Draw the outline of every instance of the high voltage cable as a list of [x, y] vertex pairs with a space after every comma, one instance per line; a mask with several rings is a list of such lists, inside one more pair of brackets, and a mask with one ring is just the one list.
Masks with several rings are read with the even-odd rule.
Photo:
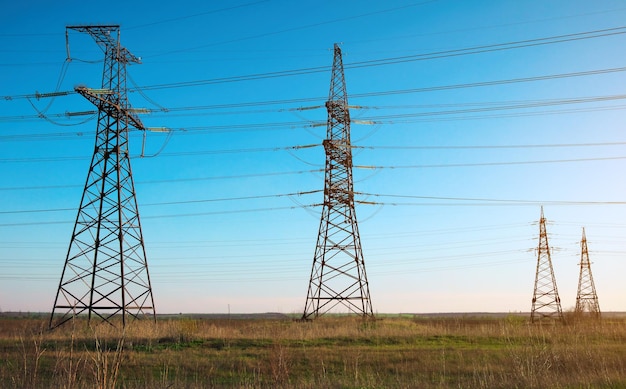
[[[430, 196], [383, 194], [376, 194], [361, 192], [355, 192], [355, 194], [368, 197], [385, 197], [430, 200], [445, 200], [452, 201], [456, 203], [435, 203], [431, 202], [421, 203], [411, 203], [377, 202], [365, 200], [355, 200], [355, 203], [366, 205], [414, 206], [487, 206], [538, 205], [563, 205], [576, 206], [599, 205], [626, 205], [626, 201], [602, 201], [536, 200], [502, 199]], [[299, 196], [321, 192], [321, 190], [310, 190], [312, 191], [297, 192], [285, 194], [278, 194], [209, 199], [202, 199], [140, 204], [140, 206], [156, 206], [189, 204], [260, 199]], [[220, 214], [241, 213], [282, 210], [301, 208], [310, 208], [319, 206], [321, 204], [312, 204], [306, 205], [300, 204], [295, 206], [285, 207], [276, 207], [236, 210], [186, 213], [182, 214], [156, 215], [144, 217], [149, 219], [154, 218], [185, 217]], [[75, 208], [59, 208], [55, 209], [20, 210], [6, 211], [0, 211], [0, 214], [16, 214], [41, 213], [67, 211], [75, 211]], [[0, 227], [42, 224], [61, 224], [70, 223], [70, 221], [50, 221], [39, 223], [33, 222], [0, 224]]]
[[381, 169], [410, 169], [433, 168], [445, 168], [468, 167], [495, 166], [517, 165], [536, 164], [561, 163], [580, 162], [597, 161], [620, 160], [626, 159], [626, 156], [617, 156], [615, 157], [605, 157], [589, 158], [571, 159], [549, 160], [527, 161], [491, 162], [473, 163], [440, 164], [418, 165], [391, 166], [361, 165], [354, 165], [354, 168], [378, 170]]
[[236, 38], [220, 42], [215, 42], [189, 48], [169, 51], [160, 54], [149, 56], [154, 57], [195, 50], [207, 47], [234, 43], [269, 36], [282, 34], [295, 31], [344, 21], [354, 19], [390, 12], [417, 6], [437, 1], [439, 0], [427, 0], [422, 2], [414, 4], [404, 5], [397, 7], [350, 16], [332, 20], [325, 21], [307, 25], [301, 25], [277, 31], [262, 33], [251, 36]]
[[183, 20], [205, 15], [242, 8], [267, 2], [270, 0], [261, 0], [253, 2], [231, 6], [224, 8], [216, 9], [212, 10], [174, 18], [167, 19], [159, 21], [136, 25], [132, 25], [128, 27], [125, 27], [125, 30], [139, 29], [160, 24], [168, 23]]
[[[505, 199], [481, 198], [455, 197], [427, 196], [408, 195], [388, 194], [376, 194], [361, 192], [356, 192], [354, 193], [362, 196], [385, 197], [415, 199], [432, 200], [447, 200], [469, 202], [467, 201], [480, 202], [505, 203], [515, 204], [513, 203], [537, 205], [535, 204], [554, 205], [622, 205], [626, 204], [626, 201], [576, 201], [560, 200], [556, 201], [550, 200], [545, 201], [535, 200]], [[470, 204], [474, 206], [478, 204]], [[368, 203], [367, 201], [362, 203]]]
[[[345, 69], [377, 66], [449, 57], [482, 53], [490, 51], [512, 49], [532, 46], [537, 45], [542, 45], [608, 36], [626, 33], [626, 27], [617, 27], [615, 28], [599, 30], [519, 41], [466, 48], [422, 54], [373, 60], [344, 64]], [[326, 72], [330, 69], [328, 66], [320, 66], [293, 70], [227, 77], [212, 79], [162, 84], [141, 87], [144, 90], [167, 89], [194, 86], [263, 79]], [[553, 42], [547, 42], [550, 40], [556, 40]]]
[[[357, 94], [352, 94], [351, 98], [357, 98], [401, 94], [419, 93], [435, 91], [480, 87], [517, 83], [531, 82], [565, 78], [595, 75], [626, 71], [626, 67], [577, 72], [519, 78], [470, 83], [407, 89], [377, 92], [372, 92]], [[321, 98], [308, 98], [304, 99], [278, 100], [271, 101], [240, 103], [215, 105], [200, 107], [181, 107], [181, 109], [201, 109], [213, 109], [232, 108], [248, 106], [261, 105], [286, 104], [292, 102], [303, 102], [323, 99]], [[302, 122], [286, 122], [281, 123], [272, 123], [217, 126], [200, 127], [200, 128], [217, 130], [224, 129], [264, 127], [289, 126], [293, 127], [302, 125]], [[620, 95], [615, 96], [609, 96], [591, 97], [586, 99], [590, 101], [595, 100], [624, 98]], [[424, 113], [416, 114], [413, 116], [440, 115], [444, 115], [438, 111], [431, 113]], [[563, 104], [576, 103], [578, 99], [563, 99]], [[9, 121], [16, 118], [24, 119], [25, 115], [18, 117], [9, 117], [4, 119]], [[458, 111], [448, 111], [448, 114], [461, 113], [464, 111], [460, 110]], [[41, 117], [38, 115], [27, 116], [33, 119]], [[185, 131], [185, 128], [178, 128], [179, 131]], [[92, 114], [91, 110], [84, 114]], [[547, 102], [544, 105], [554, 105]], [[486, 108], [483, 110], [492, 110], [497, 108], [490, 109]], [[58, 115], [69, 115], [67, 113]]]
[[[475, 54], [487, 52], [566, 42], [622, 34], [626, 33], [626, 26], [613, 28], [539, 38], [527, 40], [502, 43], [443, 51], [405, 56], [380, 59], [344, 64], [345, 69], [387, 65], [408, 62]], [[328, 66], [313, 67], [273, 72], [200, 80], [143, 86], [141, 90], [168, 89], [204, 85], [255, 80], [325, 72], [329, 70]], [[0, 99], [9, 100], [28, 98], [52, 97], [52, 94], [36, 94], [11, 95], [1, 96]], [[58, 96], [73, 94], [75, 91], [60, 91], [54, 93]]]
[[[257, 246], [268, 245], [273, 246], [280, 243], [289, 242], [289, 244], [301, 243], [310, 241], [310, 237], [299, 237], [301, 238], [249, 239], [233, 239], [178, 241], [159, 241], [151, 244], [152, 247], [171, 248], [181, 247], [176, 245], [182, 245], [193, 248], [202, 247], [237, 247], [245, 243], [246, 246]], [[396, 238], [400, 237], [417, 236], [446, 235], [471, 231], [472, 232], [480, 231], [501, 230], [505, 228], [512, 228], [527, 227], [531, 223], [515, 223], [511, 224], [500, 224], [496, 225], [465, 227], [446, 229], [408, 231], [400, 234], [396, 233], [388, 233], [368, 234], [368, 239], [375, 240], [379, 239], [384, 240], [388, 240], [390, 236]], [[37, 246], [48, 249], [53, 246], [41, 246], [41, 244], [49, 245], [59, 243], [51, 241], [43, 242], [39, 240], [35, 241], [0, 241], [0, 244], [25, 244], [29, 247]], [[462, 243], [491, 242], [495, 239], [471, 239], [473, 240], [456, 241], [452, 244]], [[618, 224], [601, 224], [613, 227], [626, 227], [626, 225]], [[419, 247], [434, 247], [442, 245], [434, 245], [430, 244], [427, 246], [419, 245]], [[508, 238], [496, 238], [497, 241], [508, 240]], [[450, 241], [443, 244], [448, 248], [450, 245]], [[579, 226], [578, 222], [571, 222], [572, 225]], [[483, 243], [484, 246], [490, 243]], [[459, 246], [462, 247], [471, 247], [469, 246]]]
[[[319, 144], [313, 144], [309, 145], [303, 145], [283, 147], [256, 148], [244, 149], [233, 149], [213, 150], [191, 151], [182, 152], [162, 153], [158, 156], [166, 157], [175, 156], [173, 157], [182, 156], [209, 155], [247, 153], [270, 152], [292, 150], [297, 150], [322, 146]], [[90, 158], [87, 156], [64, 156], [62, 157], [48, 157], [26, 158], [6, 158], [0, 159], [0, 162], [8, 163], [9, 162], [54, 162], [76, 160], [84, 160]], [[135, 156], [131, 158], [141, 158], [140, 154]]]
[[[535, 108], [559, 105], [578, 104], [619, 100], [626, 99], [626, 95], [607, 95], [599, 96], [553, 99], [520, 101], [484, 102], [430, 105], [424, 107], [478, 106], [475, 108], [470, 108], [442, 111], [430, 111], [416, 113], [375, 116], [367, 118], [373, 120], [419, 116], [483, 112], [487, 111]], [[209, 105], [207, 106], [193, 106], [169, 108], [161, 107], [156, 110], [147, 109], [145, 113], [163, 112], [165, 116], [172, 117], [171, 112], [180, 112], [199, 111], [217, 109], [229, 105]], [[285, 108], [269, 110], [235, 111], [193, 114], [196, 116], [201, 115], [237, 115], [253, 113], [284, 112], [289, 111], [314, 109], [324, 107], [320, 105], [313, 107]], [[34, 115], [17, 115], [0, 117], [0, 121], [8, 122], [43, 118], [41, 114]], [[95, 115], [98, 111], [86, 111], [82, 112], [45, 114], [49, 118], [58, 118], [62, 117]], [[241, 126], [251, 127], [262, 126], [296, 126], [301, 122], [277, 122], [273, 123], [251, 124], [242, 124]], [[351, 108], [362, 109], [374, 109], [378, 110], [388, 108], [420, 108], [420, 106], [357, 106]], [[14, 138], [19, 135], [0, 137], [0, 139], [10, 137]], [[487, 105], [486, 107], [480, 105]]]
[[466, 55], [528, 47], [581, 40], [608, 36], [626, 34], [626, 26], [612, 28], [561, 35], [548, 37], [494, 44], [429, 53], [412, 55], [351, 63], [344, 66], [346, 69], [393, 64], [423, 60], [437, 59]]
[[[159, 180], [139, 181], [134, 184], [139, 185], [147, 185], [154, 184], [190, 182], [212, 180], [231, 179], [252, 178], [272, 176], [291, 175], [297, 175], [309, 173], [317, 173], [324, 172], [324, 169], [313, 169], [311, 170], [292, 171], [284, 172], [254, 173], [246, 174], [203, 177], [188, 178], [166, 179]], [[82, 185], [50, 185], [48, 186], [32, 186], [28, 187], [24, 186], [20, 187], [0, 187], [0, 190], [36, 190], [59, 189], [82, 187]]]
[[[237, 197], [207, 199], [202, 199], [178, 201], [163, 202], [140, 204], [138, 205], [143, 207], [150, 206], [176, 205], [187, 204], [195, 204], [213, 202], [235, 201], [274, 198], [297, 196], [302, 196], [304, 195], [322, 192], [322, 190], [310, 190], [312, 191], [307, 191], [282, 194], [261, 195]], [[77, 208], [61, 208], [53, 209], [47, 208], [49, 209], [26, 210], [0, 211], [0, 214], [9, 214], [32, 213], [59, 212], [62, 211], [75, 211]]]
[[536, 116], [569, 114], [574, 113], [622, 110], [626, 107], [625, 103], [620, 105], [616, 105], [603, 107], [577, 108], [573, 109], [562, 109], [556, 110], [506, 113], [483, 115], [455, 116], [448, 117], [427, 115], [426, 116], [427, 118], [418, 119], [419, 115], [417, 115], [412, 119], [380, 121], [374, 123], [380, 125], [385, 124], [391, 124], [395, 125], [400, 124], [408, 124], [422, 122], [443, 122], [467, 120], [477, 120], [499, 118], [524, 117]]
[[373, 92], [355, 94], [350, 94], [351, 99], [357, 98], [378, 96], [398, 94], [405, 94], [458, 89], [499, 85], [507, 84], [539, 81], [596, 75], [613, 73], [626, 71], [626, 67], [620, 67], [616, 68], [598, 69], [594, 70], [538, 76], [506, 79], [480, 82], [457, 84], [453, 84], [441, 86], [424, 87], [398, 90]]
[[388, 206], [405, 206], [434, 207], [438, 206], [449, 207], [494, 207], [527, 206], [532, 206], [534, 207], [543, 205], [560, 206], [579, 206], [602, 205], [607, 206], [626, 205], [626, 202], [621, 202], [617, 201], [613, 202], [609, 201], [605, 202], [597, 201], [591, 201], [587, 202], [583, 201], [550, 201], [544, 202], [540, 201], [530, 202], [532, 201], [506, 202], [502, 202], [495, 200], [491, 202], [457, 203], [459, 202], [423, 202], [419, 203], [397, 202], [380, 202], [355, 200], [355, 203], [365, 205]]
[[[273, 211], [292, 210], [300, 208], [311, 208], [320, 206], [320, 204], [302, 204], [304, 205], [299, 205], [280, 207], [275, 207], [255, 208], [235, 210], [212, 211], [204, 212], [185, 213], [145, 216], [141, 219], [159, 219], [168, 218], [191, 217], [228, 214], [252, 213]], [[1, 223], [0, 227], [10, 227], [22, 226], [43, 225], [71, 224], [75, 222], [70, 220], [64, 221], [59, 220], [55, 221], [28, 222], [14, 223]]]
[[[604, 96], [585, 97], [562, 99], [538, 100], [531, 100], [527, 102], [520, 102], [515, 105], [504, 105], [508, 102], [472, 103], [464, 103], [456, 105], [472, 105], [489, 104], [493, 106], [458, 110], [438, 111], [431, 111], [403, 114], [376, 116], [367, 117], [359, 120], [359, 123], [397, 124], [399, 121], [385, 121], [380, 119], [393, 119], [429, 116], [452, 115], [462, 113], [474, 113], [501, 110], [520, 109], [559, 105], [596, 102], [625, 99], [626, 95], [608, 95]], [[216, 133], [220, 130], [227, 132], [234, 132], [238, 130], [251, 130], [255, 128], [267, 128], [278, 129], [282, 127], [294, 128], [315, 127], [322, 124], [306, 124], [302, 122], [274, 122], [273, 123], [235, 124], [219, 126], [168, 128], [169, 132], [174, 131], [184, 134], [198, 133], [204, 131], [210, 131]], [[7, 141], [42, 140], [53, 138], [63, 139], [74, 137], [81, 137], [87, 134], [91, 135], [91, 132], [66, 132], [62, 133], [40, 134], [16, 134], [0, 136], [0, 140]], [[525, 116], [529, 115], [580, 112], [615, 109], [621, 108], [623, 106], [613, 106], [609, 107], [602, 107], [584, 108], [569, 110], [544, 111], [536, 112], [496, 115], [492, 117]], [[14, 120], [18, 117], [0, 117], [0, 120], [7, 121]], [[39, 118], [38, 114], [30, 116], [31, 119]], [[454, 106], [454, 104], [446, 104], [442, 106]], [[484, 118], [485, 116], [472, 117], [469, 118]], [[405, 124], [412, 121], [400, 121]], [[365, 107], [379, 109], [382, 107]], [[93, 114], [89, 111], [84, 114]], [[457, 117], [452, 120], [461, 119]]]
[[[551, 160], [517, 161], [484, 162], [472, 163], [437, 164], [384, 166], [380, 165], [354, 165], [353, 168], [369, 170], [400, 169], [446, 168], [493, 166], [520, 165], [537, 164], [565, 163], [599, 161], [620, 160], [626, 159], [626, 156], [616, 156], [612, 157], [601, 157]], [[320, 147], [316, 143], [315, 145], [299, 146], [284, 148], [269, 148], [222, 150], [217, 150], [163, 154], [166, 156], [183, 156], [198, 155], [272, 151], [301, 149], [305, 148]], [[450, 146], [449, 149], [470, 149], [493, 148], [521, 148], [544, 147], [564, 147], [587, 146], [613, 146], [626, 144], [623, 142], [615, 142], [613, 143], [592, 143], [576, 145], [572, 144], [549, 145], [487, 146]], [[76, 156], [71, 157], [15, 158], [0, 159], [0, 162], [55, 162], [73, 160], [85, 160], [87, 156], [82, 157]], [[389, 149], [421, 149], [428, 148], [428, 146], [418, 146], [414, 147], [406, 146], [388, 146]], [[233, 176], [222, 176], [218, 178], [231, 178], [254, 177], [266, 175], [265, 173]], [[15, 190], [18, 188], [0, 188], [0, 190]], [[323, 169], [316, 169], [308, 172], [316, 172], [323, 171]], [[66, 186], [51, 186], [47, 188], [68, 187]], [[355, 148], [376, 148], [365, 146], [362, 147], [358, 146]], [[436, 146], [431, 149], [440, 149], [444, 147]], [[172, 180], [165, 180], [165, 182], [173, 182], [177, 179]], [[32, 188], [45, 188], [47, 187], [29, 187]], [[276, 173], [268, 173], [268, 175], [273, 175]]]
[[435, 111], [398, 114], [365, 117], [361, 120], [371, 120], [376, 122], [382, 120], [404, 118], [427, 116], [450, 115], [473, 113], [478, 113], [494, 111], [521, 109], [546, 107], [558, 105], [580, 104], [585, 103], [610, 101], [626, 99], [626, 95], [617, 95], [611, 96], [576, 99], [567, 99], [548, 102], [536, 102], [511, 105], [505, 105], [485, 107], [460, 109], [455, 110]]
[[558, 144], [531, 144], [509, 145], [468, 145], [434, 146], [366, 146], [352, 145], [352, 148], [357, 149], [369, 149], [374, 150], [381, 149], [400, 150], [404, 149], [409, 150], [440, 150], [475, 149], [515, 149], [538, 148], [553, 148], [588, 147], [619, 146], [626, 145], [626, 142], [603, 142], [599, 143], [586, 143], [570, 144], [566, 143]]

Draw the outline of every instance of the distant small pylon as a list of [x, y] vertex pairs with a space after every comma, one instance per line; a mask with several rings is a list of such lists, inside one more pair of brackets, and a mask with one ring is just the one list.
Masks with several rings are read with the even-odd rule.
[[581, 250], [580, 271], [575, 311], [578, 314], [588, 311], [592, 317], [600, 317], [601, 314], [591, 269], [591, 263], [589, 259], [587, 242], [586, 237], [585, 230], [584, 227], [582, 231]]
[[546, 227], [546, 220], [544, 216], [543, 207], [541, 207], [541, 214], [539, 224], [540, 231], [539, 238], [536, 274], [533, 299], [532, 298], [531, 322], [544, 318], [548, 318], [562, 320], [563, 316], [561, 305], [551, 260], [550, 252]]

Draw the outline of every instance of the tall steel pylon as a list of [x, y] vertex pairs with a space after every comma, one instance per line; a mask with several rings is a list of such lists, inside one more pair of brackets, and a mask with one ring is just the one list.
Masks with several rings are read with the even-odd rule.
[[142, 130], [146, 130], [139, 118], [133, 113], [127, 98], [126, 79], [126, 66], [133, 63], [140, 63], [140, 59], [120, 45], [120, 31], [117, 25], [68, 26], [67, 29], [89, 34], [103, 50], [105, 54], [102, 87], [98, 89], [79, 87], [74, 89], [98, 108], [98, 116], [95, 147], [76, 220], [49, 323], [50, 329], [59, 326], [78, 315], [86, 314], [89, 321], [95, 318], [111, 324], [119, 318], [124, 327], [128, 319], [149, 313], [155, 319], [155, 310], [144, 244], [131, 169], [128, 142], [129, 126]]
[[588, 248], [585, 230], [584, 227], [582, 231], [581, 250], [580, 271], [575, 310], [576, 314], [581, 314], [586, 311], [589, 312], [592, 317], [600, 317], [601, 314], [591, 269], [591, 262], [589, 261]]
[[541, 214], [539, 224], [540, 233], [539, 234], [539, 242], [537, 252], [537, 264], [533, 298], [532, 300], [531, 319], [531, 323], [544, 318], [548, 318], [562, 320], [563, 316], [555, 277], [552, 264], [546, 228], [546, 220], [544, 216], [543, 207], [541, 207]]
[[304, 321], [327, 313], [339, 305], [349, 313], [356, 313], [366, 317], [373, 317], [373, 313], [368, 284], [359, 235], [354, 203], [351, 144], [350, 137], [350, 116], [340, 46], [334, 44], [334, 56], [329, 97], [326, 106], [328, 112], [327, 127], [327, 138], [323, 142], [326, 156], [324, 198], [320, 226], [303, 316]]

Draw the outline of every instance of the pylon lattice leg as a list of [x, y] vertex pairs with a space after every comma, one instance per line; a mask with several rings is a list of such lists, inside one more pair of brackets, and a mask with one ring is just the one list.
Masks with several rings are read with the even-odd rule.
[[352, 170], [352, 158], [350, 138], [350, 119], [340, 46], [335, 44], [329, 99], [326, 104], [328, 113], [327, 138], [323, 143], [326, 155], [324, 200], [319, 231], [303, 317], [304, 321], [332, 311], [343, 313], [354, 313], [367, 317], [373, 317], [372, 306], [355, 211]]

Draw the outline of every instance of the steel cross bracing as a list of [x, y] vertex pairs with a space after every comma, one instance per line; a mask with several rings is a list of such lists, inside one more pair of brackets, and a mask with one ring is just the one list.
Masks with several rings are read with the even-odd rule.
[[57, 293], [49, 323], [50, 328], [59, 326], [76, 316], [85, 314], [90, 321], [95, 318], [114, 325], [119, 319], [124, 327], [129, 317], [136, 318], [145, 314], [155, 317], [155, 309], [130, 162], [128, 143], [129, 126], [145, 130], [139, 118], [132, 114], [126, 91], [126, 65], [140, 60], [119, 44], [119, 26], [68, 26], [73, 30], [90, 34], [101, 47], [105, 54], [102, 88], [98, 89], [79, 87], [74, 89], [98, 108], [98, 115], [95, 147]]
[[540, 231], [539, 238], [536, 274], [533, 299], [532, 298], [531, 322], [545, 318], [562, 320], [563, 316], [555, 277], [552, 264], [546, 228], [546, 222], [542, 206], [541, 211], [541, 215], [539, 223]]
[[324, 200], [318, 237], [304, 311], [302, 319], [307, 320], [325, 314], [332, 310], [338, 313], [354, 313], [367, 317], [373, 317], [373, 313], [355, 211], [352, 170], [352, 158], [350, 138], [350, 119], [340, 46], [335, 43], [329, 100], [325, 103], [328, 112], [327, 137], [323, 142], [326, 155]]
[[578, 288], [576, 300], [575, 312], [578, 314], [585, 312], [589, 312], [592, 317], [600, 317], [601, 314], [591, 269], [591, 263], [589, 260], [588, 250], [585, 230], [583, 227], [581, 245], [581, 253], [580, 270]]

